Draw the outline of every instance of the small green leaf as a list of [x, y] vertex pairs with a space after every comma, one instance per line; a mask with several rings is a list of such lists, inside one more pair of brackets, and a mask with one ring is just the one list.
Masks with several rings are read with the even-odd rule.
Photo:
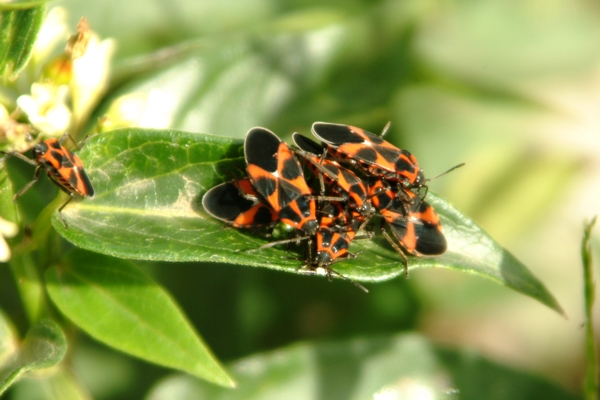
[[[282, 246], [257, 252], [246, 252], [266, 243], [264, 238], [237, 229], [223, 229], [223, 224], [205, 213], [201, 205], [202, 195], [215, 184], [243, 175], [242, 141], [234, 139], [186, 132], [127, 129], [104, 134], [90, 140], [81, 155], [97, 193], [94, 199], [73, 203], [63, 210], [63, 216], [70, 226], [67, 230], [55, 213], [52, 223], [59, 233], [78, 246], [94, 251], [125, 258], [172, 261], [198, 261], [221, 262], [263, 267], [297, 273], [301, 263]], [[410, 257], [409, 267], [444, 267], [485, 276], [538, 300], [560, 313], [560, 306], [539, 280], [519, 261], [495, 242], [480, 228], [445, 201], [431, 193], [426, 197], [440, 215], [449, 244], [447, 253], [438, 258]], [[357, 259], [336, 264], [336, 270], [347, 277], [361, 281], [383, 281], [403, 274], [403, 261], [383, 238], [377, 237], [371, 241], [355, 241], [352, 251], [364, 251]]]
[[180, 374], [168, 377], [156, 385], [147, 396], [147, 400], [209, 399], [213, 400], [292, 399], [296, 400], [327, 399], [365, 399], [518, 400], [540, 399], [549, 400], [574, 400], [578, 397], [540, 378], [495, 364], [473, 353], [439, 348], [423, 337], [413, 334], [405, 334], [385, 338], [369, 339], [358, 339], [340, 342], [304, 343], [245, 358], [232, 363], [230, 369], [239, 384], [238, 390], [233, 391], [219, 388]]
[[0, 64], [0, 75], [8, 76], [9, 80], [15, 80], [19, 74], [27, 64], [31, 56], [34, 44], [42, 24], [46, 8], [45, 4], [39, 6], [11, 11], [5, 11], [0, 14], [2, 18], [0, 32], [1, 45], [0, 52], [4, 57]]
[[58, 325], [53, 321], [45, 319], [40, 321], [31, 327], [27, 334], [20, 350], [20, 360], [23, 366], [28, 370], [38, 370], [51, 367], [59, 363], [63, 358], [66, 352], [67, 346], [66, 338]]
[[39, 370], [51, 367], [59, 363], [63, 358], [66, 353], [67, 347], [66, 339], [60, 327], [54, 322], [50, 320], [41, 320], [30, 328], [20, 349], [17, 360], [8, 370], [3, 378], [0, 382], [0, 394], [2, 394], [5, 390], [25, 373], [31, 371]]
[[2, 71], [6, 68], [5, 61], [11, 46], [12, 34], [16, 12], [12, 11], [4, 11], [0, 13], [0, 71]]
[[6, 168], [2, 168], [0, 171], [0, 217], [6, 220], [13, 222], [17, 222], [17, 210], [13, 198], [14, 194], [12, 184], [8, 176]]
[[233, 386], [233, 383], [187, 320], [172, 298], [146, 275], [129, 262], [103, 256], [94, 255], [78, 249], [69, 254], [62, 264], [47, 271], [46, 277], [48, 292], [52, 300], [65, 315], [85, 331], [98, 340], [114, 348], [152, 362], [184, 371], [223, 386]]

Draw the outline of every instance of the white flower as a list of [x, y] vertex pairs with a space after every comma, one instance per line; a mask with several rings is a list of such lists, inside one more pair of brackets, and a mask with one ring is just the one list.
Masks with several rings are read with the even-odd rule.
[[106, 39], [101, 41], [95, 33], [91, 32], [85, 53], [81, 56], [73, 60], [73, 76], [71, 82], [72, 101], [74, 120], [76, 126], [82, 123], [88, 116], [91, 111], [105, 91], [107, 87], [110, 69], [110, 62], [115, 49], [115, 41], [111, 39]]
[[45, 18], [35, 42], [32, 54], [32, 61], [37, 63], [48, 58], [59, 43], [64, 43], [69, 36], [69, 30], [67, 24], [67, 12], [65, 8], [61, 7], [55, 7], [50, 10]]
[[17, 104], [28, 117], [29, 121], [41, 134], [49, 136], [59, 136], [69, 128], [71, 120], [71, 112], [69, 108], [66, 104], [66, 98], [69, 88], [65, 85], [56, 86], [51, 83], [34, 83], [31, 87], [31, 95], [22, 95], [17, 100]]
[[18, 232], [18, 225], [9, 221], [5, 220], [0, 217], [0, 262], [8, 262], [11, 256], [11, 252], [7, 242], [6, 242], [5, 238], [11, 238], [15, 236]]

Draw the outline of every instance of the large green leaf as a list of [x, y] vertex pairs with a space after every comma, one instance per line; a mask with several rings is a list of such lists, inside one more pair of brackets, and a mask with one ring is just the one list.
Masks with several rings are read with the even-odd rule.
[[[69, 228], [65, 228], [56, 214], [52, 223], [60, 234], [77, 245], [90, 250], [120, 257], [146, 260], [223, 262], [264, 267], [296, 273], [301, 263], [282, 246], [258, 252], [246, 252], [266, 243], [262, 237], [236, 229], [223, 229], [223, 224], [207, 215], [202, 209], [201, 200], [204, 193], [216, 184], [240, 175], [244, 166], [241, 141], [222, 137], [173, 131], [158, 131], [135, 129], [125, 129], [104, 134], [91, 139], [81, 154], [96, 190], [96, 197], [71, 204], [62, 211]], [[410, 267], [446, 267], [485, 276], [532, 297], [560, 312], [560, 306], [539, 280], [520, 262], [490, 238], [484, 231], [442, 199], [430, 193], [428, 199], [440, 215], [449, 244], [448, 253], [436, 258], [410, 258]], [[362, 281], [382, 281], [403, 274], [403, 261], [381, 237], [368, 241], [355, 242], [354, 251], [365, 251], [357, 259], [335, 265], [337, 271], [350, 278]]]
[[6, 11], [1, 12], [0, 41], [0, 75], [8, 74], [9, 79], [14, 80], [27, 64], [31, 56], [34, 44], [42, 24], [46, 8], [45, 4], [29, 8]]
[[51, 367], [59, 363], [63, 358], [66, 353], [67, 347], [66, 339], [60, 327], [54, 322], [50, 320], [41, 320], [30, 328], [19, 350], [18, 355], [15, 361], [0, 377], [0, 395], [9, 387], [27, 372], [39, 370]]
[[376, 339], [357, 339], [344, 342], [304, 343], [267, 353], [255, 355], [232, 363], [231, 368], [240, 388], [234, 391], [221, 389], [183, 375], [170, 376], [158, 383], [145, 399], [151, 400], [165, 400], [186, 399], [190, 400], [279, 399], [310, 400], [314, 399], [341, 400], [365, 399], [510, 400], [576, 400], [577, 396], [538, 377], [501, 366], [470, 352], [441, 349], [420, 336], [410, 334]]
[[51, 268], [46, 275], [48, 292], [52, 300], [65, 315], [93, 337], [117, 349], [155, 363], [181, 370], [224, 386], [232, 386], [233, 383], [194, 330], [172, 298], [160, 287], [131, 263], [113, 258], [95, 255], [79, 250], [70, 253], [60, 266]]

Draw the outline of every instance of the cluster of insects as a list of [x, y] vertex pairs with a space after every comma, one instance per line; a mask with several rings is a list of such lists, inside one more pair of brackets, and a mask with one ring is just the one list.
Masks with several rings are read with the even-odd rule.
[[[306, 242], [303, 272], [338, 276], [347, 279], [330, 267], [335, 263], [358, 257], [349, 250], [352, 240], [371, 237], [378, 230], [403, 259], [405, 270], [408, 277], [408, 260], [406, 254], [417, 256], [433, 256], [443, 254], [447, 246], [438, 215], [425, 200], [428, 182], [413, 155], [390, 144], [382, 138], [389, 126], [378, 136], [359, 128], [347, 125], [318, 122], [312, 125], [312, 132], [320, 143], [297, 133], [293, 135], [294, 147], [290, 147], [272, 132], [258, 126], [247, 133], [244, 145], [247, 176], [217, 185], [205, 194], [202, 201], [205, 210], [212, 216], [236, 228], [263, 231], [268, 237], [277, 226], [285, 226], [291, 237], [269, 242], [258, 250], [286, 243]], [[93, 198], [94, 190], [79, 158], [62, 144], [70, 135], [65, 134], [59, 140], [52, 138], [38, 143], [32, 149], [33, 160], [18, 152], [8, 153], [36, 166], [33, 179], [13, 196], [15, 200], [28, 190], [39, 178], [43, 168], [50, 180], [70, 196], [58, 209], [62, 222], [67, 227], [61, 211], [76, 195]], [[305, 178], [304, 168], [311, 173]], [[362, 285], [352, 281], [357, 286], [366, 291]]]
[[90, 198], [94, 198], [94, 189], [79, 157], [62, 145], [68, 137], [75, 143], [77, 148], [80, 147], [67, 132], [60, 139], [52, 138], [47, 139], [37, 144], [31, 148], [33, 160], [18, 152], [5, 153], [5, 157], [14, 156], [19, 158], [35, 166], [34, 178], [14, 195], [14, 202], [36, 183], [39, 179], [42, 169], [45, 170], [50, 181], [60, 188], [64, 192], [70, 196], [58, 209], [59, 215], [64, 226], [68, 227], [62, 215], [62, 211], [71, 200], [77, 195]]
[[[349, 251], [351, 242], [361, 237], [371, 237], [375, 231], [371, 222], [379, 220], [378, 229], [402, 258], [408, 277], [408, 261], [405, 253], [416, 256], [444, 254], [447, 246], [438, 215], [425, 200], [428, 182], [413, 155], [407, 151], [399, 149], [382, 138], [389, 126], [378, 136], [359, 128], [347, 125], [318, 122], [312, 125], [312, 133], [321, 143], [296, 133], [292, 136], [295, 147], [291, 147], [269, 130], [257, 126], [247, 133], [244, 145], [247, 177], [223, 183], [212, 188], [204, 195], [202, 203], [208, 214], [236, 228], [270, 231], [279, 223], [295, 228], [295, 237], [266, 243], [260, 249], [280, 244], [305, 241], [306, 245], [303, 272], [334, 275], [347, 279], [331, 268], [334, 263], [358, 257]], [[303, 163], [310, 174], [305, 178]], [[353, 282], [357, 286], [366, 291], [363, 286]]]

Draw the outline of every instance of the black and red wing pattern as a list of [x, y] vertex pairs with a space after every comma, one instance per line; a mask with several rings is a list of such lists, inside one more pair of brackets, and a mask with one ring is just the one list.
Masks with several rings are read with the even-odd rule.
[[39, 165], [46, 169], [52, 181], [56, 183], [61, 189], [68, 193], [76, 193], [83, 196], [91, 198], [94, 196], [94, 189], [86, 173], [82, 163], [78, 156], [63, 146], [57, 139], [52, 138], [35, 145], [32, 151], [35, 158]]
[[292, 138], [297, 147], [301, 150], [304, 157], [309, 161], [309, 165], [315, 174], [322, 174], [328, 185], [334, 184], [342, 190], [333, 191], [336, 194], [341, 194], [346, 195], [349, 208], [357, 209], [366, 214], [370, 212], [371, 208], [367, 200], [367, 188], [365, 182], [349, 169], [344, 167], [337, 162], [326, 158], [322, 158], [324, 147], [311, 140], [295, 132]]
[[381, 210], [381, 214], [389, 225], [392, 232], [398, 241], [407, 253], [418, 256], [426, 255], [431, 256], [443, 254], [447, 248], [447, 243], [443, 233], [439, 217], [432, 206], [418, 196], [414, 195], [413, 201], [410, 205], [408, 213], [406, 215], [404, 208], [390, 208]]
[[274, 224], [279, 218], [278, 213], [269, 206], [255, 191], [249, 179], [246, 178], [223, 183], [212, 188], [204, 195], [202, 202], [204, 209], [213, 217], [229, 224], [237, 228], [250, 229], [268, 227]]
[[315, 122], [312, 127], [313, 134], [320, 140], [336, 150], [329, 152], [335, 157], [343, 157], [353, 159], [359, 162], [371, 175], [401, 182], [409, 187], [419, 187], [425, 185], [425, 179], [415, 157], [408, 151], [399, 149], [380, 137], [360, 128], [347, 125], [321, 122]]
[[274, 133], [264, 128], [257, 127], [252, 129], [247, 133], [245, 143], [245, 153], [248, 175], [257, 192], [264, 197], [274, 210], [278, 212], [281, 222], [291, 225], [310, 234], [314, 234], [318, 227], [316, 216], [316, 204], [311, 191], [305, 180], [302, 168], [289, 146], [278, 138]]

